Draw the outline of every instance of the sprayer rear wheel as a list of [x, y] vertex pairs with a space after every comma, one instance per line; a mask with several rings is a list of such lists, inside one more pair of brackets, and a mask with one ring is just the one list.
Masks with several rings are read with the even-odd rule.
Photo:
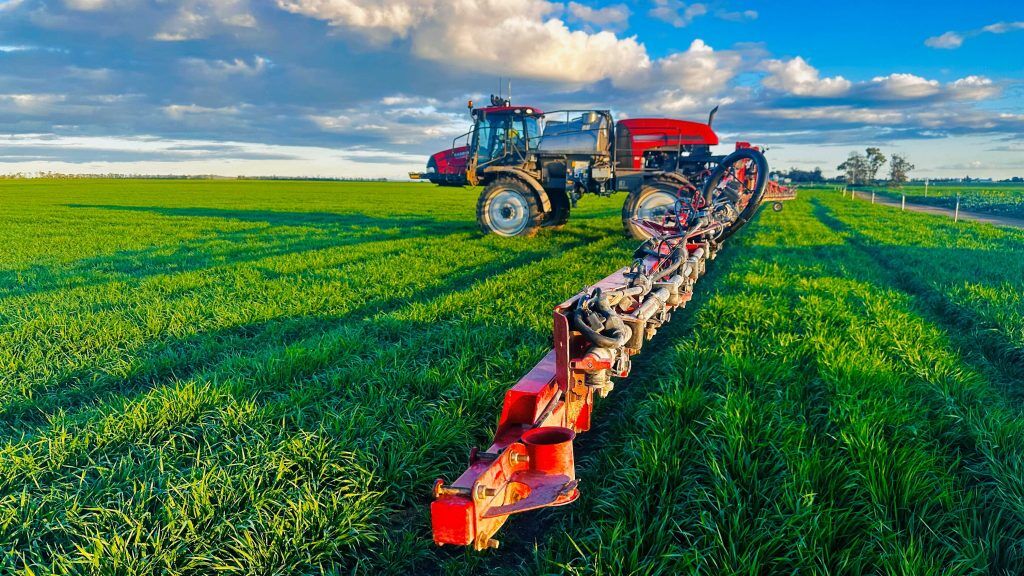
[[552, 210], [545, 215], [545, 219], [542, 225], [543, 227], [557, 230], [562, 228], [569, 220], [571, 209], [571, 203], [567, 194], [563, 191], [554, 190], [548, 192]]
[[637, 225], [633, 220], [647, 220], [657, 222], [663, 222], [668, 217], [673, 215], [673, 210], [678, 197], [678, 187], [665, 182], [654, 181], [644, 184], [640, 189], [630, 193], [623, 206], [621, 218], [625, 236], [643, 241], [651, 236]]

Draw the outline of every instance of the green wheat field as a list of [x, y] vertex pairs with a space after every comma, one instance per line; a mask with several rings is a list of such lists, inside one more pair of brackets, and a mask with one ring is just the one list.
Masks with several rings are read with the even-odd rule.
[[441, 475], [451, 481], [466, 467], [468, 448], [489, 443], [504, 392], [548, 350], [552, 306], [628, 262], [634, 243], [622, 238], [618, 215], [624, 197], [583, 199], [566, 228], [523, 240], [480, 236], [473, 219], [476, 191], [416, 184], [273, 182], [41, 180], [0, 183], [0, 573], [49, 574], [878, 574], [1023, 574], [1024, 553], [1024, 232], [911, 213], [842, 198], [833, 191], [804, 191], [779, 214], [766, 210], [728, 244], [698, 286], [693, 303], [636, 358], [634, 373], [597, 407], [596, 427], [575, 442], [582, 498], [571, 506], [514, 517], [498, 535], [501, 549], [479, 554], [431, 544], [429, 522], [430, 484]]

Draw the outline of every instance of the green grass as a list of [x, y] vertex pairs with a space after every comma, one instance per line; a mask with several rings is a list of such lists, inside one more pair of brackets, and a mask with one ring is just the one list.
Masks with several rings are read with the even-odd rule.
[[936, 206], [951, 209], [955, 206], [959, 194], [961, 209], [1020, 218], [1024, 218], [1024, 186], [1017, 184], [995, 183], [977, 183], [979, 184], [930, 185], [926, 194], [924, 185], [908, 186], [898, 190], [886, 189], [877, 189], [881, 192], [897, 199], [906, 194], [907, 202]]
[[765, 573], [1018, 574], [1024, 572], [1024, 300], [1024, 232], [910, 214], [809, 190], [780, 213], [763, 212], [713, 263], [692, 304], [636, 359], [634, 375], [598, 406], [596, 428], [576, 442], [583, 497], [573, 506], [516, 517], [500, 532], [501, 550], [482, 554], [431, 545], [428, 512], [432, 479], [461, 473], [469, 446], [488, 443], [504, 392], [548, 349], [551, 307], [626, 262], [633, 244], [619, 238], [620, 199], [585, 199], [565, 230], [522, 241], [480, 236], [475, 229], [473, 192], [420, 185], [253, 182], [0, 182], [0, 435], [0, 572], [65, 573], [573, 573], [580, 574]]

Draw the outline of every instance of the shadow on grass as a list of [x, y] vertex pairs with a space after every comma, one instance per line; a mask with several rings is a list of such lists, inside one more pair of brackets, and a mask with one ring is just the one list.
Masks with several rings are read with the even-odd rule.
[[434, 230], [440, 227], [449, 233], [458, 228], [473, 228], [468, 222], [454, 221], [444, 223], [428, 218], [407, 218], [397, 217], [379, 218], [356, 213], [308, 212], [292, 212], [268, 210], [247, 210], [198, 207], [177, 207], [74, 204], [65, 204], [70, 208], [134, 212], [146, 213], [172, 217], [229, 219], [245, 222], [264, 223], [274, 226], [301, 227], [314, 227], [335, 230], [346, 228], [359, 228], [378, 227], [384, 229], [399, 229], [416, 228]]
[[[185, 379], [209, 369], [221, 361], [234, 355], [253, 354], [261, 348], [311, 338], [317, 334], [358, 323], [379, 314], [416, 304], [442, 300], [447, 296], [470, 290], [475, 283], [528, 266], [552, 254], [550, 249], [524, 251], [510, 259], [497, 259], [469, 270], [444, 276], [441, 282], [423, 289], [408, 297], [389, 296], [387, 290], [381, 290], [381, 297], [369, 300], [341, 315], [329, 317], [318, 316], [277, 318], [258, 324], [250, 324], [184, 338], [158, 341], [134, 354], [134, 372], [126, 378], [113, 378], [100, 369], [81, 370], [26, 396], [22, 394], [0, 406], [0, 435], [10, 437], [22, 434], [27, 427], [42, 426], [57, 409], [64, 414], [71, 414], [103, 402], [115, 396], [130, 393], [136, 394], [171, 379]], [[593, 240], [581, 234], [571, 243], [558, 245], [560, 250], [565, 251], [584, 246]]]
[[[950, 340], [970, 354], [961, 354], [962, 359], [980, 373], [992, 375], [1002, 382], [1004, 390], [1016, 403], [1024, 399], [1024, 387], [1019, 386], [1024, 380], [1024, 351], [1004, 333], [974, 311], [957, 304], [929, 283], [929, 279], [952, 284], [978, 280], [965, 273], [958, 273], [954, 264], [962, 259], [970, 260], [977, 266], [997, 266], [1006, 272], [1006, 281], [1018, 281], [1024, 271], [1024, 263], [1016, 270], [1005, 270], [1006, 256], [1014, 253], [995, 250], [968, 250], [960, 248], [927, 248], [880, 243], [859, 232], [836, 217], [832, 211], [814, 198], [813, 215], [831, 229], [846, 236], [849, 245], [871, 259], [890, 281], [886, 287], [912, 295], [919, 312], [930, 322], [941, 328]], [[919, 268], [907, 263], [928, 263], [927, 267]], [[985, 361], [979, 362], [979, 355]]]
[[377, 241], [433, 238], [476, 230], [470, 223], [458, 221], [444, 222], [427, 219], [378, 218], [357, 214], [343, 214], [175, 208], [75, 205], [69, 207], [150, 213], [168, 216], [224, 218], [256, 223], [265, 221], [269, 226], [210, 234], [200, 240], [188, 240], [175, 247], [161, 246], [83, 259], [66, 265], [37, 266], [15, 271], [0, 271], [0, 298], [29, 295], [53, 290], [99, 285], [119, 280], [136, 280], [155, 275], [199, 270], [226, 264], [232, 264], [332, 248], [352, 247]]

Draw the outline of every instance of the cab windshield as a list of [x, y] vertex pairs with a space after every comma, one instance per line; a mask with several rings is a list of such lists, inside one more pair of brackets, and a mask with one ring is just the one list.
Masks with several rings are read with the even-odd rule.
[[530, 148], [529, 143], [530, 139], [536, 139], [539, 135], [538, 119], [534, 117], [504, 113], [487, 115], [478, 122], [475, 137], [476, 147], [478, 154], [478, 164], [481, 165], [508, 156], [518, 159], [522, 159]]

